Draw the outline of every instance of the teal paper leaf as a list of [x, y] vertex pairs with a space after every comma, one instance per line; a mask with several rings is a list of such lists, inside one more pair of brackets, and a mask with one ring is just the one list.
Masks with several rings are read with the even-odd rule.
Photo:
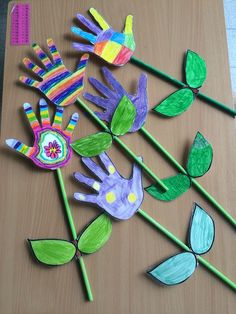
[[65, 240], [53, 239], [29, 239], [29, 242], [33, 252], [37, 260], [42, 263], [47, 265], [54, 266], [62, 265], [67, 263], [71, 261], [75, 255], [76, 251], [76, 247], [70, 242]]
[[166, 285], [175, 285], [183, 282], [189, 278], [192, 275], [196, 268], [198, 264], [197, 265], [197, 260], [194, 254], [190, 252], [184, 252], [175, 255], [169, 258], [154, 268], [148, 271], [148, 274], [152, 276], [153, 278]]
[[112, 224], [111, 220], [106, 213], [100, 215], [89, 224], [86, 227], [81, 233], [78, 240], [78, 248], [80, 252], [88, 254], [93, 253], [97, 251], [102, 247], [103, 247], [110, 237], [112, 230]]
[[185, 72], [187, 85], [188, 84], [191, 88], [200, 88], [203, 84], [206, 78], [207, 73], [205, 61], [196, 53], [190, 50], [188, 50], [186, 56]]
[[72, 143], [71, 146], [75, 152], [81, 156], [86, 157], [93, 157], [98, 155], [110, 148], [112, 144], [112, 138], [111, 134], [104, 132], [98, 132], [100, 133], [93, 134], [77, 140]]
[[215, 227], [213, 219], [210, 216], [206, 211], [197, 204], [195, 202], [195, 207], [193, 211], [192, 216], [190, 223], [189, 234], [189, 245], [194, 253], [199, 254], [203, 254], [209, 251], [213, 244], [215, 235]]
[[213, 158], [213, 150], [211, 145], [204, 137], [200, 132], [198, 132], [194, 140], [193, 144], [191, 148], [188, 156], [187, 167], [187, 171], [190, 176], [194, 178], [199, 177], [205, 174], [210, 168]]
[[126, 134], [131, 128], [134, 122], [136, 115], [136, 109], [132, 102], [131, 101], [127, 96], [123, 96], [120, 101], [113, 115], [111, 122], [111, 131], [113, 134], [118, 136]]
[[178, 90], [170, 95], [161, 102], [160, 104], [153, 108], [154, 111], [164, 116], [171, 117], [173, 117], [179, 115], [188, 109], [189, 107], [193, 102], [194, 98], [194, 94], [191, 89], [187, 88], [183, 88], [179, 90]]
[[191, 181], [187, 175], [182, 174], [178, 174], [178, 175], [173, 176], [163, 179], [162, 180], [162, 181], [166, 186], [168, 189], [168, 191], [164, 192], [163, 191], [159, 186], [154, 184], [144, 189], [150, 194], [150, 195], [159, 200], [166, 201], [170, 201], [175, 199], [181, 195], [189, 189], [191, 185]]

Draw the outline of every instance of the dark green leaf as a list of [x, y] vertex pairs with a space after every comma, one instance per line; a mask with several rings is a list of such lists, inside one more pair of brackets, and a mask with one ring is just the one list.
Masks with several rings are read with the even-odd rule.
[[192, 177], [199, 177], [205, 174], [210, 168], [212, 162], [213, 156], [213, 150], [211, 145], [203, 136], [200, 132], [198, 132], [195, 138], [192, 146], [189, 153], [188, 157], [187, 166], [187, 170], [188, 174]]
[[131, 101], [127, 96], [123, 96], [120, 101], [113, 115], [111, 122], [111, 130], [113, 134], [119, 136], [119, 135], [123, 135], [129, 131], [133, 124], [135, 119], [136, 113], [136, 109], [132, 102]]
[[65, 240], [53, 239], [36, 239], [34, 240], [29, 240], [32, 249], [35, 256], [38, 261], [44, 264], [54, 266], [62, 265], [71, 261], [73, 258], [76, 252], [76, 247], [70, 242]]
[[93, 253], [100, 249], [108, 240], [111, 234], [112, 230], [112, 224], [110, 218], [106, 215], [108, 214], [101, 214], [94, 220], [84, 229], [79, 237], [78, 244], [78, 249], [83, 253], [84, 253], [88, 254]]
[[168, 189], [168, 191], [164, 192], [163, 191], [159, 186], [160, 185], [154, 185], [154, 184], [144, 189], [150, 194], [150, 195], [159, 200], [166, 201], [170, 201], [175, 199], [181, 195], [189, 189], [191, 185], [191, 181], [187, 175], [179, 174], [178, 175], [169, 177], [162, 180], [162, 181], [166, 186]]
[[101, 132], [99, 133], [93, 134], [77, 140], [72, 143], [71, 146], [75, 152], [82, 156], [87, 157], [93, 157], [98, 155], [107, 150], [112, 144], [112, 138], [111, 134], [105, 132]]
[[178, 90], [170, 95], [161, 102], [160, 104], [153, 108], [153, 110], [162, 115], [169, 117], [173, 117], [178, 115], [182, 113], [188, 109], [188, 108], [192, 103], [194, 99], [194, 95], [191, 89], [187, 88], [183, 88], [183, 89]]
[[200, 88], [204, 82], [206, 78], [207, 71], [206, 68], [206, 64], [204, 60], [196, 53], [190, 50], [188, 50], [186, 56], [186, 63], [185, 67], [186, 79], [187, 84], [192, 88]]

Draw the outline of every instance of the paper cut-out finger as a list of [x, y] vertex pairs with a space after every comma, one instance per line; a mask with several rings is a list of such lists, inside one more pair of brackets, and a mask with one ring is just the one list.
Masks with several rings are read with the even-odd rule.
[[106, 80], [109, 85], [111, 85], [116, 92], [117, 94], [122, 95], [127, 95], [127, 93], [120, 83], [118, 82], [112, 74], [111, 70], [110, 72], [105, 66], [104, 68], [103, 66], [102, 71]]
[[82, 161], [91, 172], [98, 178], [102, 181], [107, 177], [107, 176], [100, 166], [97, 165], [91, 158], [83, 157], [81, 159]]
[[95, 203], [93, 204], [97, 203], [97, 196], [92, 194], [91, 195], [80, 193], [74, 193], [74, 198], [78, 200], [79, 201], [89, 203]]
[[108, 98], [112, 97], [114, 96], [114, 92], [110, 89], [107, 86], [96, 79], [92, 77], [91, 78], [90, 76], [89, 81], [94, 88], [103, 95]]
[[30, 70], [34, 72], [37, 75], [41, 77], [42, 76], [46, 74], [44, 73], [46, 73], [44, 69], [41, 68], [30, 60], [29, 58], [25, 57], [23, 60], [24, 65]]
[[98, 27], [92, 22], [85, 17], [81, 14], [77, 14], [77, 17], [79, 21], [91, 31], [96, 34], [98, 35], [101, 31], [102, 30]]
[[86, 32], [81, 29], [77, 27], [71, 27], [71, 31], [76, 35], [83, 38], [93, 44], [95, 44], [97, 39], [97, 36], [94, 35], [90, 33]]
[[96, 191], [99, 191], [100, 189], [100, 183], [97, 181], [93, 179], [86, 176], [79, 172], [75, 172], [74, 175], [75, 179], [80, 182], [91, 188]]
[[124, 32], [126, 34], [133, 34], [133, 29], [132, 31], [133, 25], [133, 17], [132, 15], [128, 15], [126, 18]]
[[77, 72], [75, 73], [78, 73], [79, 69], [81, 73], [81, 69], [84, 69], [85, 71], [89, 58], [89, 54], [85, 53], [87, 54], [83, 54], [77, 67]]
[[73, 113], [73, 115], [72, 115], [68, 125], [65, 131], [64, 132], [70, 137], [72, 137], [74, 130], [75, 127], [79, 119], [79, 114], [77, 113]]
[[8, 139], [5, 141], [7, 145], [11, 148], [28, 157], [30, 157], [33, 153], [35, 150], [35, 148], [34, 147], [30, 147], [28, 146], [16, 139]]
[[30, 124], [32, 129], [35, 130], [41, 128], [39, 123], [31, 106], [29, 103], [24, 103], [23, 106], [24, 110]]
[[35, 43], [35, 44], [32, 45], [33, 48], [38, 57], [47, 69], [50, 69], [52, 66], [52, 64], [49, 58], [44, 51], [43, 51], [39, 45]]
[[61, 64], [63, 63], [60, 54], [57, 49], [55, 44], [51, 38], [49, 38], [48, 40], [47, 38], [47, 43], [48, 47], [53, 59], [53, 62], [59, 64], [59, 63]]
[[56, 110], [56, 112], [54, 117], [54, 121], [52, 127], [57, 129], [61, 129], [61, 126], [63, 114], [64, 108], [62, 107], [58, 107], [57, 105]]
[[137, 93], [137, 97], [145, 97], [146, 100], [147, 94], [147, 75], [142, 73], [140, 76], [138, 84]]
[[45, 99], [41, 98], [43, 99], [40, 99], [39, 103], [40, 113], [41, 123], [42, 127], [49, 126], [50, 126], [50, 120], [49, 115], [48, 106], [45, 100]]
[[103, 30], [108, 30], [110, 27], [106, 21], [104, 19], [98, 12], [98, 11], [93, 8], [90, 8], [89, 11], [90, 13], [102, 29]]
[[27, 85], [32, 87], [36, 87], [37, 89], [37, 87], [40, 82], [36, 80], [28, 78], [29, 77], [24, 76], [20, 76], [19, 79], [21, 82]]
[[101, 108], [106, 109], [107, 109], [108, 106], [110, 101], [109, 99], [105, 99], [105, 98], [99, 96], [95, 96], [91, 94], [86, 92], [86, 93], [83, 94], [83, 97], [87, 100], [91, 102]]
[[99, 155], [99, 158], [102, 163], [110, 175], [117, 174], [118, 174], [118, 173], [113, 163], [106, 153], [103, 153]]
[[85, 44], [80, 44], [75, 42], [71, 44], [73, 45], [72, 46], [79, 51], [86, 52], [92, 52], [90, 53], [94, 52], [94, 46]]

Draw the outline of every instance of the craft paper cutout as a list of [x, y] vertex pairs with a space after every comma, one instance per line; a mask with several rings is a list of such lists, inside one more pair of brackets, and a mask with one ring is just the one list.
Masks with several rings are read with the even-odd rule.
[[203, 136], [200, 132], [198, 132], [194, 140], [193, 144], [191, 148], [188, 156], [187, 167], [187, 171], [190, 176], [194, 178], [199, 177], [203, 175], [210, 169], [213, 158], [213, 150], [211, 145]]
[[62, 130], [61, 126], [62, 122], [63, 111], [63, 107], [58, 107], [57, 106], [53, 124], [51, 126], [49, 115], [47, 102], [43, 99], [40, 99], [39, 104], [41, 122], [41, 126], [30, 104], [26, 103], [23, 106], [26, 115], [33, 131], [34, 137], [34, 143], [31, 148], [20, 141], [15, 139], [7, 139], [6, 144], [13, 149], [32, 160], [37, 166], [41, 168], [54, 170], [67, 164], [71, 158], [72, 152], [70, 145], [73, 132], [79, 118], [78, 112], [73, 114], [66, 129]]
[[89, 223], [81, 233], [78, 238], [78, 248], [81, 253], [89, 254], [93, 253], [97, 251], [102, 247], [103, 247], [110, 237], [112, 230], [112, 224], [110, 218], [105, 214], [101, 214], [94, 220]]
[[180, 174], [163, 179], [162, 182], [168, 187], [168, 191], [164, 192], [160, 189], [158, 185], [153, 184], [145, 188], [145, 189], [150, 195], [159, 200], [166, 201], [170, 201], [175, 199], [180, 196], [190, 188], [191, 184], [192, 178], [203, 176], [210, 168], [212, 163], [213, 157], [213, 150], [211, 145], [204, 137], [200, 132], [197, 132], [193, 143], [188, 156], [187, 164], [187, 168], [186, 175]]
[[214, 240], [215, 232], [215, 228], [213, 219], [199, 206], [196, 204], [193, 212], [191, 222], [190, 220], [189, 237], [188, 235], [189, 240], [188, 241], [192, 251], [197, 254], [200, 255], [208, 252], [211, 248], [213, 244]]
[[45, 52], [40, 48], [38, 44], [33, 44], [32, 46], [37, 56], [40, 60], [44, 67], [40, 67], [32, 62], [29, 58], [24, 58], [23, 62], [26, 67], [39, 77], [39, 80], [31, 79], [25, 76], [20, 76], [20, 81], [29, 86], [35, 88], [39, 90], [51, 101], [57, 106], [67, 106], [74, 103], [83, 89], [84, 85], [84, 81], [85, 71], [88, 61], [89, 55], [87, 54], [82, 55], [79, 64], [75, 73], [70, 72], [72, 71], [67, 70], [55, 45], [52, 39], [47, 39], [47, 44], [53, 61], [52, 62]]
[[191, 180], [187, 175], [179, 174], [178, 175], [169, 177], [162, 180], [163, 183], [167, 186], [168, 190], [167, 192], [163, 193], [163, 190], [156, 185], [152, 185], [146, 188], [145, 189], [150, 195], [159, 200], [166, 201], [170, 201], [175, 199], [180, 196], [185, 192], [191, 187]]
[[88, 224], [78, 237], [78, 240], [72, 241], [63, 240], [59, 239], [29, 239], [30, 246], [35, 258], [41, 263], [51, 266], [56, 266], [63, 265], [70, 262], [73, 258], [80, 259], [81, 253], [93, 253], [97, 251], [102, 247], [103, 247], [110, 237], [112, 230], [112, 224], [110, 218], [106, 214], [102, 214], [98, 216]]
[[76, 252], [76, 248], [74, 244], [70, 242], [65, 240], [53, 239], [29, 239], [29, 242], [32, 249], [34, 255], [37, 260], [42, 263], [51, 266], [56, 266], [65, 264], [70, 262], [74, 257]]
[[106, 132], [100, 132], [96, 134], [93, 134], [77, 140], [72, 143], [71, 146], [75, 152], [82, 156], [87, 157], [93, 157], [98, 155], [105, 151], [112, 145], [113, 139], [113, 135], [117, 136], [118, 135], [123, 135], [129, 131], [133, 124], [135, 117], [136, 111], [134, 106], [127, 96], [123, 96], [120, 101], [114, 114], [111, 121], [110, 133]]
[[169, 117], [173, 117], [179, 115], [188, 109], [193, 102], [195, 97], [198, 93], [200, 88], [203, 84], [206, 78], [207, 71], [205, 61], [196, 53], [188, 49], [186, 54], [185, 69], [185, 74], [187, 86], [173, 93], [163, 100], [160, 104], [153, 108], [154, 111], [161, 114], [161, 115]]
[[86, 32], [81, 29], [77, 27], [71, 27], [71, 31], [76, 35], [90, 42], [92, 45], [77, 43], [73, 43], [73, 46], [76, 50], [85, 52], [92, 53], [98, 56], [102, 59], [111, 64], [117, 66], [121, 66], [127, 63], [130, 59], [134, 52], [135, 48], [135, 43], [132, 28], [133, 20], [133, 16], [129, 15], [126, 17], [125, 26], [123, 33], [117, 32], [110, 27], [104, 19], [94, 8], [90, 8], [89, 11], [93, 18], [97, 23], [99, 27], [94, 23], [89, 20], [82, 15], [77, 13], [78, 20], [91, 32]]
[[88, 177], [79, 172], [75, 172], [74, 176], [76, 180], [84, 184], [95, 192], [92, 194], [75, 193], [74, 196], [78, 201], [95, 204], [100, 208], [116, 219], [125, 220], [131, 218], [137, 211], [143, 200], [143, 194], [141, 170], [137, 164], [133, 165], [133, 175], [128, 180], [120, 175], [111, 160], [106, 153], [102, 153], [98, 156], [106, 171], [105, 171], [90, 158], [81, 158], [82, 161], [98, 180]]
[[195, 202], [194, 208], [190, 222], [189, 229], [189, 245], [192, 251], [193, 252], [186, 252], [177, 254], [169, 258], [163, 262], [147, 272], [154, 279], [163, 284], [168, 285], [175, 285], [181, 283], [189, 278], [194, 272], [198, 264], [196, 255], [200, 255], [205, 253], [210, 250], [213, 244], [214, 240], [215, 230], [214, 221], [206, 211], [197, 204]]
[[104, 78], [110, 88], [101, 82], [92, 77], [88, 78], [91, 85], [103, 96], [95, 96], [89, 93], [84, 93], [83, 95], [85, 99], [91, 102], [105, 111], [103, 112], [95, 112], [98, 117], [102, 120], [110, 123], [117, 107], [121, 99], [124, 95], [128, 97], [131, 101], [135, 107], [136, 111], [136, 116], [132, 128], [130, 128], [129, 132], [135, 132], [141, 128], [145, 122], [148, 111], [147, 81], [147, 77], [145, 74], [141, 74], [139, 80], [137, 90], [137, 94], [133, 95], [128, 94], [122, 86], [115, 78], [109, 70], [105, 67], [103, 67], [102, 70]]

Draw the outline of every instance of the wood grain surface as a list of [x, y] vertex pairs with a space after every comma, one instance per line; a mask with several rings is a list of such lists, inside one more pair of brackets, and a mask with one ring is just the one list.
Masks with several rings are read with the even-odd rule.
[[[26, 46], [20, 47], [10, 47], [10, 18], [8, 18], [6, 48], [1, 141], [1, 164], [0, 269], [0, 312], [4, 314], [16, 313], [23, 314], [62, 314], [66, 313], [133, 314], [188, 314], [218, 314], [235, 313], [236, 302], [234, 293], [200, 265], [192, 277], [183, 284], [171, 288], [159, 286], [145, 275], [145, 270], [165, 258], [180, 251], [176, 246], [137, 215], [125, 222], [114, 222], [112, 237], [106, 246], [98, 252], [84, 258], [95, 298], [93, 303], [86, 302], [79, 271], [75, 262], [61, 267], [49, 268], [41, 266], [33, 260], [26, 242], [26, 238], [70, 238], [55, 175], [52, 171], [39, 170], [27, 159], [9, 150], [3, 143], [6, 138], [18, 138], [28, 144], [32, 142], [31, 130], [27, 124], [22, 108], [23, 102], [30, 102], [36, 109], [40, 94], [17, 83], [18, 77], [25, 72], [21, 62], [24, 56], [32, 56], [32, 49]], [[134, 14], [134, 29], [137, 47], [134, 55], [181, 80], [184, 51], [188, 48], [198, 52], [207, 61], [208, 77], [201, 91], [233, 107], [230, 83], [222, 0], [175, 0], [93, 1], [33, 0], [31, 4], [31, 40], [45, 47], [47, 38], [52, 37], [55, 41], [67, 67], [74, 71], [80, 55], [72, 49], [71, 44], [73, 37], [70, 33], [70, 26], [75, 23], [74, 16], [79, 12], [86, 15], [89, 7], [96, 7], [116, 30], [122, 29], [126, 15], [130, 13]], [[236, 195], [235, 190], [236, 162], [235, 119], [196, 99], [193, 106], [185, 113], [173, 119], [163, 119], [150, 112], [145, 127], [183, 164], [186, 159], [186, 154], [197, 131], [201, 131], [214, 147], [214, 161], [210, 172], [198, 181], [236, 218]], [[212, 250], [204, 257], [235, 281], [236, 277], [236, 252], [235, 231], [207, 201], [193, 188], [177, 200], [167, 203], [156, 201], [146, 194], [142, 208], [181, 239], [185, 240], [193, 202], [198, 201], [214, 218], [216, 226], [216, 238]], [[79, 170], [87, 172], [81, 165], [79, 157], [75, 155], [69, 165], [62, 170], [71, 207], [78, 231], [93, 217], [99, 213], [98, 209], [79, 204], [72, 199], [73, 192], [83, 189], [72, 179], [72, 173]], [[138, 134], [123, 136], [124, 142], [139, 155], [143, 156], [147, 164], [162, 178], [178, 172]], [[148, 74], [149, 104], [151, 108], [176, 88]], [[124, 67], [112, 69], [116, 76], [129, 92], [134, 92], [141, 70], [130, 64]], [[73, 138], [82, 137], [98, 130], [95, 124], [75, 104], [65, 110], [64, 124], [74, 111], [80, 112], [80, 121]], [[129, 176], [132, 162], [117, 146], [113, 146], [108, 152], [123, 175]], [[101, 79], [100, 67], [105, 64], [92, 56], [85, 76]], [[144, 175], [144, 187], [151, 183], [148, 178]], [[85, 91], [92, 91], [86, 79]], [[13, 3], [9, 3], [9, 15]], [[51, 105], [51, 114], [55, 111]]]

